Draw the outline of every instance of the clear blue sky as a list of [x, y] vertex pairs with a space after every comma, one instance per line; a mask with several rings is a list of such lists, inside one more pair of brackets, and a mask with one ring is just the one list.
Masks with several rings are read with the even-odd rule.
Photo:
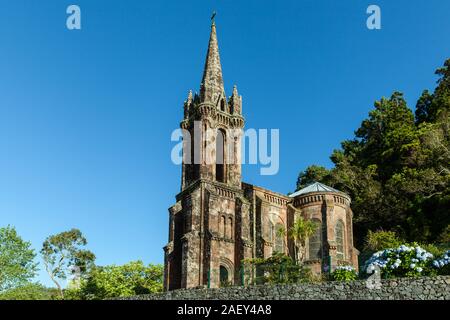
[[[243, 98], [247, 128], [280, 128], [281, 149], [279, 174], [275, 176], [260, 176], [258, 166], [244, 166], [244, 180], [284, 193], [294, 190], [298, 172], [311, 164], [330, 166], [329, 156], [342, 140], [350, 138], [373, 105], [374, 100], [398, 90], [404, 92], [411, 108], [424, 88], [434, 89], [436, 78], [433, 73], [450, 55], [450, 2], [443, 0], [412, 1], [316, 0], [268, 1], [259, 0], [121, 1], [92, 0], [12, 1], [0, 0], [0, 225], [13, 224], [24, 239], [31, 241], [37, 250], [47, 236], [75, 227], [81, 229], [98, 258], [97, 264], [121, 264], [138, 258], [148, 263], [162, 263], [168, 228], [168, 208], [179, 190], [180, 168], [170, 162], [170, 133], [177, 128], [182, 115], [182, 105], [189, 89], [198, 90], [208, 42], [211, 10], [218, 10], [216, 22], [227, 94], [231, 94], [232, 85], [236, 83]], [[82, 31], [66, 30], [66, 7], [71, 4], [80, 5], [82, 12]], [[370, 3], [382, 8], [382, 31], [371, 31], [366, 28], [366, 9]], [[42, 271], [38, 280], [51, 284]]]

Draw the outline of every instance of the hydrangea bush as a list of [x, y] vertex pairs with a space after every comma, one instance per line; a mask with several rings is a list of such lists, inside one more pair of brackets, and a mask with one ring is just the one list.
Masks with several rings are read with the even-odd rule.
[[378, 266], [381, 271], [381, 275], [386, 278], [397, 277], [414, 277], [424, 275], [429, 275], [433, 274], [433, 270], [432, 266], [433, 260], [433, 255], [416, 244], [411, 245], [413, 246], [402, 245], [397, 248], [387, 249], [377, 252], [365, 263], [364, 269], [368, 274], [372, 274]]
[[355, 269], [351, 266], [338, 266], [331, 274], [331, 279], [334, 281], [352, 281], [357, 279], [358, 275]]
[[443, 256], [438, 259], [434, 260], [432, 264], [433, 264], [433, 268], [435, 269], [438, 274], [445, 275], [450, 275], [450, 250], [447, 250], [443, 255]]

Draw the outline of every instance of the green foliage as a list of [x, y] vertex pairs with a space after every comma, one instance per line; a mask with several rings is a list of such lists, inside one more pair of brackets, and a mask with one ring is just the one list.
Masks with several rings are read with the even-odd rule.
[[[302, 216], [298, 216], [294, 223], [288, 231], [288, 235], [294, 242], [295, 258], [296, 256], [295, 262], [302, 262], [304, 258], [305, 254], [306, 246], [305, 247], [306, 242], [314, 233], [318, 227], [318, 225], [312, 221], [304, 219]], [[281, 233], [281, 230], [277, 231]]]
[[315, 182], [321, 182], [325, 183], [327, 180], [330, 173], [330, 171], [324, 167], [315, 165], [311, 165], [313, 166], [309, 166], [306, 170], [301, 172], [298, 177], [297, 184], [297, 191]]
[[437, 240], [438, 243], [449, 244], [450, 242], [450, 225], [447, 225], [447, 226], [442, 232]]
[[365, 240], [365, 250], [371, 251], [373, 252], [382, 250], [388, 248], [393, 248], [398, 246], [401, 244], [402, 240], [399, 239], [395, 232], [389, 231], [385, 231], [381, 230], [373, 232], [370, 229]]
[[66, 279], [76, 271], [82, 276], [88, 272], [93, 267], [95, 259], [95, 255], [90, 251], [82, 249], [88, 242], [79, 229], [72, 229], [72, 230], [60, 233], [49, 237], [44, 241], [42, 249], [40, 251], [44, 262], [45, 268], [51, 279], [57, 287], [60, 293], [61, 298], [64, 298], [64, 291], [59, 281]]
[[312, 165], [305, 171], [300, 173], [296, 186], [300, 187], [312, 180], [317, 180], [348, 193], [352, 198], [352, 208], [354, 212], [354, 233], [356, 247], [363, 247], [365, 237], [369, 230], [382, 230], [395, 232], [406, 241], [417, 241], [426, 243], [439, 242], [448, 242], [448, 234], [445, 230], [450, 223], [449, 209], [450, 203], [450, 58], [436, 73], [439, 77], [438, 84], [434, 92], [425, 91], [417, 103], [415, 117], [401, 93], [395, 92], [388, 98], [382, 98], [376, 102], [367, 119], [363, 120], [360, 126], [356, 131], [354, 139], [341, 142], [341, 150], [335, 150], [330, 157], [335, 166], [330, 170]]
[[30, 242], [26, 242], [19, 236], [14, 227], [8, 226], [4, 228], [0, 228], [0, 292], [10, 289], [18, 287], [25, 284], [36, 275], [37, 270], [37, 264], [33, 261], [36, 255], [31, 247]]
[[353, 267], [349, 266], [339, 266], [331, 273], [330, 277], [332, 281], [352, 281], [357, 280], [358, 276], [357, 272], [356, 271]]
[[77, 298], [93, 300], [120, 297], [132, 296], [142, 294], [161, 292], [163, 288], [163, 267], [160, 265], [151, 265], [145, 266], [142, 261], [134, 261], [121, 266], [112, 265], [103, 267], [96, 267], [92, 269], [82, 283], [80, 291], [78, 295], [72, 292], [71, 294]]
[[246, 269], [254, 269], [256, 273], [255, 284], [291, 284], [309, 281], [313, 278], [310, 270], [303, 266], [296, 264], [292, 258], [282, 253], [275, 253], [270, 257], [265, 259], [261, 258], [247, 259], [243, 261], [246, 266]]
[[446, 251], [443, 247], [439, 247], [433, 244], [420, 244], [420, 248], [421, 247], [425, 250], [430, 253], [435, 257], [437, 257], [442, 256], [445, 252]]
[[34, 283], [28, 283], [12, 289], [7, 290], [0, 294], [0, 300], [54, 300], [58, 299], [58, 293], [56, 289], [48, 288], [45, 287], [40, 284]]

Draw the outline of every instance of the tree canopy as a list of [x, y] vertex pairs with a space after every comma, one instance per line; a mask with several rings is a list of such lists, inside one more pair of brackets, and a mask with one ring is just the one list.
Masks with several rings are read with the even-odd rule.
[[78, 273], [79, 277], [85, 274], [94, 266], [95, 256], [91, 251], [82, 248], [87, 245], [87, 241], [79, 229], [72, 229], [49, 237], [44, 242], [41, 250], [41, 254], [44, 262], [45, 268], [51, 279], [57, 287], [62, 298], [64, 298], [64, 292], [60, 281], [68, 278], [71, 274]]
[[8, 226], [0, 229], [0, 292], [20, 286], [26, 283], [36, 275], [37, 270], [37, 265], [34, 261], [36, 255], [34, 251], [31, 247], [31, 243], [25, 241], [19, 236], [14, 227]]
[[450, 58], [435, 72], [438, 77], [437, 86], [433, 93], [425, 90], [417, 103], [415, 113], [407, 104], [401, 92], [395, 92], [388, 98], [382, 98], [374, 103], [374, 107], [356, 131], [354, 139], [342, 141], [340, 149], [334, 151], [330, 157], [335, 167], [330, 170], [313, 164], [298, 175], [297, 190], [314, 181], [322, 182], [347, 193], [353, 198], [352, 208], [354, 212], [354, 230], [356, 246], [362, 247], [364, 238], [369, 230], [377, 230], [394, 231], [407, 241], [433, 242], [448, 238], [450, 219], [450, 71]]
[[147, 266], [141, 261], [134, 261], [120, 266], [112, 265], [101, 267], [96, 267], [91, 270], [81, 285], [80, 295], [82, 299], [101, 299], [130, 296], [153, 293], [162, 291], [163, 287], [163, 267], [160, 265], [154, 265], [150, 264]]

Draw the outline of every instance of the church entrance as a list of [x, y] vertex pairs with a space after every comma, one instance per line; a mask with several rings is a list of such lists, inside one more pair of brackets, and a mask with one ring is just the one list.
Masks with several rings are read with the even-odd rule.
[[229, 274], [227, 268], [223, 266], [220, 266], [220, 287], [224, 287], [229, 285]]

